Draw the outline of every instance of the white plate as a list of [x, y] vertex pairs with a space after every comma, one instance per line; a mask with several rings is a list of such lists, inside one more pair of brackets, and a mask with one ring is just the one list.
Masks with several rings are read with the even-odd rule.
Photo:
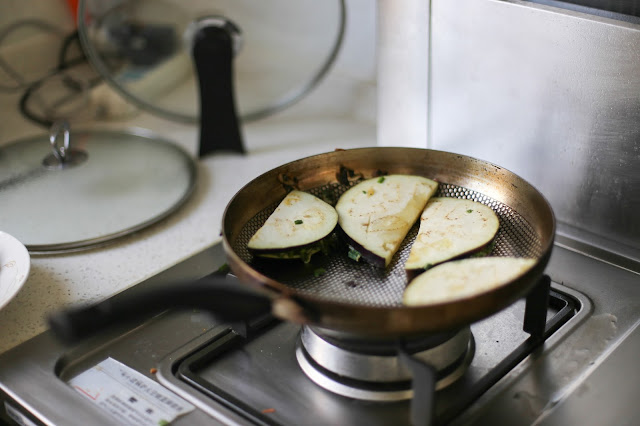
[[17, 294], [25, 282], [29, 274], [30, 268], [30, 257], [28, 251], [22, 243], [12, 236], [4, 232], [0, 231], [0, 309], [7, 305], [12, 298]]

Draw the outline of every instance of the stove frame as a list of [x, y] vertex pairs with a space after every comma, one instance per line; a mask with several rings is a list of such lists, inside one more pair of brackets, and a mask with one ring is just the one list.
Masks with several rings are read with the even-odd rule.
[[[640, 269], [636, 263], [622, 263], [613, 253], [604, 259], [559, 235], [546, 272], [553, 281], [552, 291], [560, 291], [579, 301], [580, 309], [577, 314], [520, 361], [509, 360], [517, 364], [453, 420], [450, 424], [481, 424], [491, 421], [533, 423], [542, 419], [571, 424], [594, 419], [625, 420], [639, 413], [634, 401], [640, 391], [636, 382], [623, 380], [632, 365], [634, 350], [640, 340], [640, 290], [637, 285]], [[0, 408], [10, 408], [37, 424], [59, 424], [67, 422], [71, 414], [78, 423], [110, 424], [114, 421], [67, 385], [66, 380], [88, 369], [107, 357], [112, 357], [153, 379], [180, 395], [189, 395], [191, 386], [175, 376], [178, 363], [216, 337], [242, 331], [242, 327], [217, 323], [202, 312], [188, 311], [166, 313], [130, 326], [118, 327], [72, 348], [64, 347], [48, 331], [0, 355]], [[215, 245], [127, 291], [140, 291], [172, 285], [176, 280], [202, 277], [211, 273], [225, 260], [222, 247]], [[192, 393], [188, 399], [198, 409], [175, 421], [175, 425], [224, 424], [246, 425], [257, 423], [200, 393]], [[381, 421], [397, 421], [397, 404], [384, 404], [376, 413]], [[591, 379], [604, 383], [616, 383], [620, 390], [614, 395], [592, 393], [598, 388]], [[327, 400], [345, 397], [331, 396], [304, 376], [308, 389], [319, 389]], [[492, 358], [491, 349], [503, 345], [488, 341], [486, 358]], [[276, 333], [283, 324], [293, 327], [294, 335], [299, 330], [291, 324], [283, 323], [274, 327]], [[402, 417], [408, 422], [408, 410], [404, 405]], [[5, 411], [0, 410], [0, 418], [8, 419]], [[584, 401], [591, 401], [591, 410], [584, 406]], [[158, 368], [156, 375], [149, 372], [151, 367]], [[510, 307], [500, 313], [509, 316]], [[518, 318], [524, 301], [519, 302]], [[358, 404], [355, 414], [363, 405]]]

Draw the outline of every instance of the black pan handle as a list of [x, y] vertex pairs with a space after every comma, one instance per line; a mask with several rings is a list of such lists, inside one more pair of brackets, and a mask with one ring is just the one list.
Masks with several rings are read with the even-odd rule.
[[235, 42], [240, 30], [231, 22], [223, 18], [211, 17], [198, 22], [198, 26], [193, 39], [192, 53], [198, 77], [200, 98], [200, 136], [199, 157], [217, 151], [245, 152], [240, 129], [240, 124], [236, 110], [233, 79], [233, 61]]
[[221, 277], [211, 276], [194, 282], [176, 284], [162, 288], [139, 291], [132, 294], [123, 294], [93, 305], [72, 308], [52, 314], [48, 319], [49, 325], [56, 336], [66, 343], [75, 343], [100, 331], [109, 326], [141, 320], [168, 309], [200, 309], [209, 311], [222, 322], [231, 322], [251, 319], [271, 312], [272, 300], [267, 296]]

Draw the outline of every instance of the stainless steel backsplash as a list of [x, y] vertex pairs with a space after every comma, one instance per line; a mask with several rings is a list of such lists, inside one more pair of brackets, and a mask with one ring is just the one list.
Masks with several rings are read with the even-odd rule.
[[463, 153], [487, 160], [507, 168], [533, 183], [550, 200], [559, 223], [559, 230], [600, 246], [609, 245], [635, 259], [640, 251], [640, 24], [522, 1], [470, 0], [432, 0], [431, 5], [430, 84], [429, 91], [428, 144], [431, 148]]

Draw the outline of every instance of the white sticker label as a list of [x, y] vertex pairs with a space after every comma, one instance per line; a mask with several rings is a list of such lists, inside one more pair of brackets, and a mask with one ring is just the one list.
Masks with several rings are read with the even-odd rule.
[[166, 425], [178, 417], [192, 411], [195, 407], [151, 379], [111, 358], [107, 358], [99, 364], [71, 379], [68, 383], [82, 395], [111, 414], [115, 419], [126, 424], [143, 426], [156, 425]]

